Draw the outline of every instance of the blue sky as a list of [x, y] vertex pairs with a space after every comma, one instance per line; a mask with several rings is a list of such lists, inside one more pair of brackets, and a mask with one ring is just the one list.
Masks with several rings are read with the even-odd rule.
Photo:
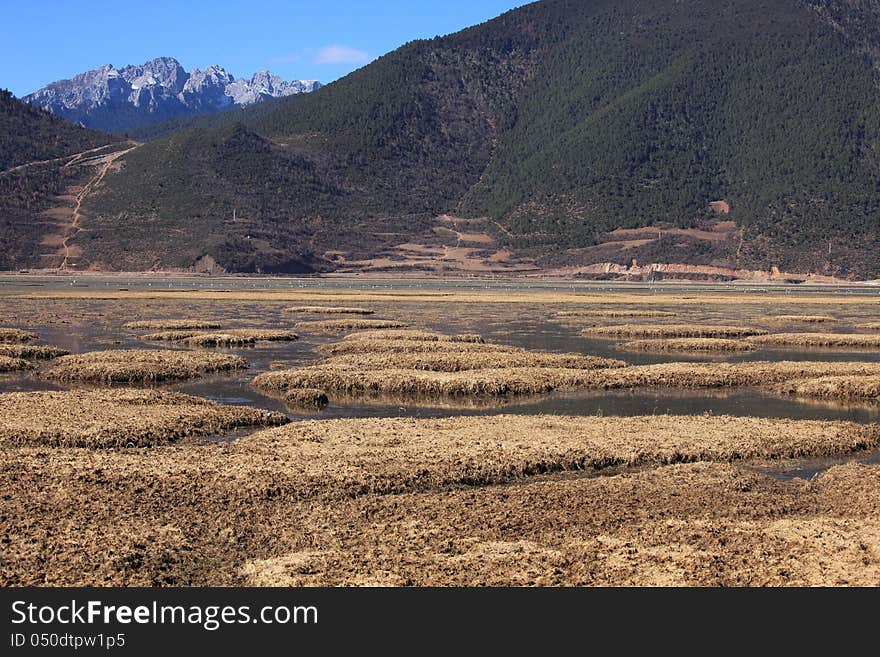
[[146, 0], [140, 2], [93, 0], [0, 0], [0, 86], [21, 97], [47, 84], [108, 63], [118, 67], [162, 56], [175, 56], [187, 70], [218, 63], [237, 77], [247, 77], [265, 67], [287, 79], [314, 79], [330, 82], [410, 40], [446, 34], [486, 20], [522, 4], [527, 0], [322, 0], [255, 0], [251, 2]]

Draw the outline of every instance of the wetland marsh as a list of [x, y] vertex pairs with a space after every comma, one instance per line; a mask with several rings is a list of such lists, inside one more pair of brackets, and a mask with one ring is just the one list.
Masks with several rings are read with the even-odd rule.
[[[876, 335], [880, 298], [877, 288], [761, 288], [714, 285], [606, 286], [592, 284], [284, 279], [8, 278], [0, 280], [0, 400], [4, 532], [0, 579], [5, 584], [229, 585], [486, 584], [880, 584], [880, 396], [880, 347]], [[748, 561], [756, 549], [768, 558]]]

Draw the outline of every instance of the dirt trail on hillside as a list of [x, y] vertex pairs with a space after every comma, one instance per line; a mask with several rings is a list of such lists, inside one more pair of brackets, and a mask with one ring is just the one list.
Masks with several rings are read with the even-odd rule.
[[[63, 259], [58, 269], [66, 272], [71, 255], [70, 241], [77, 236], [81, 229], [79, 223], [81, 216], [80, 211], [82, 204], [88, 196], [104, 178], [117, 159], [135, 149], [139, 145], [134, 145], [124, 150], [118, 151], [96, 158], [93, 163], [97, 165], [96, 174], [87, 182], [76, 196], [71, 218], [71, 223], [61, 243], [64, 253]], [[77, 155], [65, 165], [65, 168], [81, 163], [85, 155], [93, 151], [86, 151]]]
[[11, 173], [34, 166], [49, 164], [70, 159], [64, 166], [65, 169], [79, 162], [84, 157], [89, 154], [108, 148], [109, 145], [105, 145], [90, 149], [76, 154], [63, 156], [45, 160], [40, 160], [24, 163], [0, 172], [0, 175]]

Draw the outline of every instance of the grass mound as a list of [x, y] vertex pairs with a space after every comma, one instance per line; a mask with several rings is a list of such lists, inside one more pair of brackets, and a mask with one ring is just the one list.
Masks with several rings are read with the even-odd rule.
[[295, 328], [314, 333], [334, 333], [346, 331], [369, 329], [394, 329], [407, 327], [408, 323], [390, 320], [366, 319], [352, 319], [324, 320], [307, 321], [295, 323]]
[[608, 389], [639, 387], [720, 388], [729, 387], [754, 386], [803, 378], [839, 375], [865, 375], [880, 374], [880, 363], [861, 362], [787, 361], [756, 361], [739, 363], [662, 363], [609, 370], [600, 370], [593, 373], [593, 387]]
[[795, 346], [808, 347], [842, 347], [873, 348], [880, 347], [880, 335], [823, 333], [779, 333], [746, 338], [748, 342], [761, 345]]
[[390, 354], [443, 353], [452, 354], [475, 353], [509, 353], [526, 351], [513, 346], [487, 343], [439, 341], [361, 339], [357, 340], [345, 340], [338, 342], [318, 345], [317, 352], [327, 355], [356, 354], [372, 352]]
[[207, 400], [179, 393], [150, 390], [75, 390], [71, 391], [33, 392], [0, 394], [0, 445], [35, 445], [102, 448], [132, 446], [140, 447], [166, 444], [185, 437], [217, 435], [240, 427], [255, 426], [273, 426], [285, 423], [287, 419], [280, 414], [242, 406], [221, 405]]
[[860, 323], [856, 325], [856, 328], [864, 330], [876, 331], [880, 331], [880, 322], [868, 322], [864, 323]]
[[807, 397], [830, 399], [880, 401], [880, 374], [864, 376], [832, 376], [809, 379], [800, 379], [779, 384], [773, 388], [777, 392]]
[[651, 310], [630, 310], [624, 309], [602, 310], [578, 309], [580, 310], [561, 311], [556, 313], [556, 317], [586, 317], [609, 318], [637, 318], [635, 317], [648, 318], [677, 317], [679, 313], [669, 311]]
[[558, 389], [588, 386], [592, 380], [591, 371], [553, 368], [515, 368], [472, 370], [453, 372], [423, 371], [408, 369], [363, 370], [329, 366], [315, 366], [268, 372], [258, 375], [252, 385], [267, 391], [300, 388], [317, 388], [350, 395], [431, 396], [496, 396], [543, 393]]
[[619, 348], [630, 351], [647, 352], [736, 352], [753, 351], [757, 348], [751, 344], [738, 340], [719, 338], [673, 338], [671, 339], [651, 339], [631, 341], [620, 344]]
[[17, 358], [43, 360], [51, 359], [66, 355], [70, 352], [53, 346], [22, 344], [0, 344], [0, 356], [5, 356], [11, 358]]
[[323, 390], [310, 388], [291, 389], [284, 395], [284, 400], [288, 405], [303, 408], [324, 408], [329, 402], [328, 396]]
[[432, 419], [397, 418], [309, 421], [254, 433], [238, 441], [239, 449], [272, 454], [280, 460], [274, 467], [289, 469], [290, 474], [312, 482], [323, 481], [327, 490], [348, 489], [348, 494], [396, 493], [437, 488], [461, 483], [476, 486], [495, 484], [531, 475], [572, 470], [602, 470], [615, 467], [654, 466], [697, 461], [729, 461], [827, 456], [880, 447], [880, 426], [841, 422], [711, 416], [589, 416], [585, 417], [518, 415], [502, 415]]
[[298, 340], [298, 335], [288, 330], [276, 329], [255, 329], [242, 328], [238, 329], [228, 329], [221, 332], [207, 332], [191, 330], [174, 330], [155, 332], [142, 336], [142, 340], [181, 342], [202, 346], [224, 346], [247, 345], [260, 341], [293, 341]]
[[484, 369], [519, 368], [541, 367], [546, 368], [593, 369], [609, 367], [623, 367], [627, 364], [622, 361], [581, 354], [561, 354], [523, 350], [517, 351], [493, 351], [489, 350], [459, 353], [449, 352], [416, 352], [406, 353], [372, 352], [351, 353], [336, 356], [324, 362], [323, 365], [355, 370], [405, 369], [450, 372]]
[[210, 347], [227, 347], [252, 345], [257, 341], [252, 337], [237, 335], [226, 333], [200, 333], [185, 338], [181, 340], [182, 343], [193, 346]]
[[621, 325], [590, 327], [582, 330], [580, 334], [588, 336], [672, 338], [729, 338], [762, 335], [768, 332], [763, 330], [749, 327], [737, 326], [701, 325], [688, 324], [670, 325], [650, 325], [625, 324]]
[[356, 307], [334, 306], [324, 307], [326, 306], [296, 306], [296, 307], [285, 308], [285, 312], [317, 314], [338, 314], [361, 315], [371, 315], [375, 313], [374, 310]]
[[811, 323], [822, 323], [835, 322], [839, 321], [835, 317], [827, 315], [776, 315], [768, 317], [772, 320]]
[[292, 331], [281, 329], [262, 329], [243, 328], [239, 329], [232, 329], [223, 332], [259, 341], [295, 341], [299, 339], [298, 335]]
[[0, 372], [11, 372], [28, 370], [33, 368], [33, 366], [25, 360], [15, 357], [0, 355]]
[[168, 330], [151, 333], [140, 336], [142, 340], [151, 341], [165, 341], [176, 342], [185, 340], [192, 337], [197, 336], [203, 332], [199, 330]]
[[212, 330], [221, 328], [220, 322], [191, 319], [169, 319], [167, 320], [155, 320], [135, 321], [124, 324], [124, 328], [132, 329], [151, 330]]
[[75, 381], [105, 383], [126, 383], [151, 382], [197, 378], [207, 373], [229, 371], [248, 368], [247, 361], [238, 356], [203, 351], [143, 350], [132, 349], [100, 351], [64, 356], [57, 359], [41, 374], [46, 378], [63, 381]]
[[743, 363], [670, 363], [587, 370], [541, 367], [468, 370], [455, 372], [422, 371], [407, 369], [365, 370], [361, 368], [323, 365], [267, 372], [257, 376], [252, 383], [263, 390], [285, 390], [295, 388], [317, 388], [350, 395], [430, 396], [435, 395], [460, 396], [496, 396], [544, 393], [556, 390], [587, 389], [616, 389], [642, 387], [713, 388], [744, 386], [755, 386], [801, 378], [836, 375], [857, 375], [880, 374], [880, 363], [838, 362], [758, 362]]
[[19, 343], [25, 343], [37, 340], [38, 336], [31, 332], [15, 328], [0, 328], [0, 343], [12, 344]]
[[390, 340], [420, 342], [484, 343], [483, 337], [476, 334], [446, 334], [415, 329], [408, 329], [396, 330], [390, 329], [388, 330], [366, 330], [346, 335], [342, 339], [347, 341], [352, 340]]

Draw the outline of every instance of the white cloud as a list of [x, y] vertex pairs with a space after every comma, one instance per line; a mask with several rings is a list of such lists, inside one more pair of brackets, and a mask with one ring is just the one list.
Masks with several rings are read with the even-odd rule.
[[314, 58], [315, 63], [320, 64], [356, 64], [367, 63], [371, 58], [367, 52], [343, 45], [330, 45], [318, 49]]

